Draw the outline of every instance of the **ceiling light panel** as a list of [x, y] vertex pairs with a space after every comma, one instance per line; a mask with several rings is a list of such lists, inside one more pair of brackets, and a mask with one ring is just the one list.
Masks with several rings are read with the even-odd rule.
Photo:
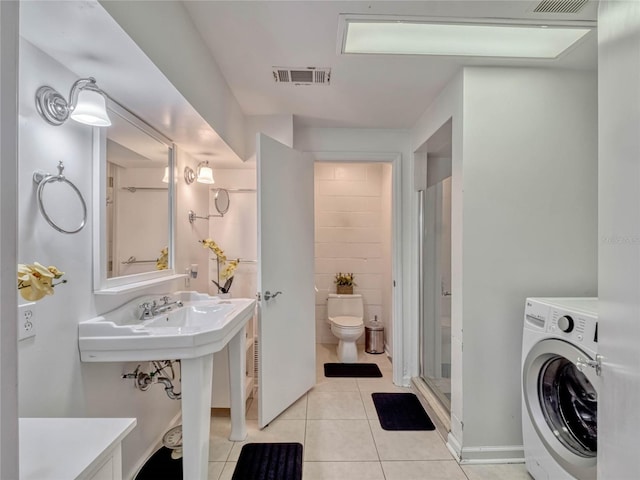
[[381, 54], [459, 56], [550, 59], [556, 58], [592, 30], [591, 26], [572, 26], [511, 24], [499, 23], [494, 24], [425, 22], [412, 20], [352, 20], [344, 18], [342, 53], [349, 54]]

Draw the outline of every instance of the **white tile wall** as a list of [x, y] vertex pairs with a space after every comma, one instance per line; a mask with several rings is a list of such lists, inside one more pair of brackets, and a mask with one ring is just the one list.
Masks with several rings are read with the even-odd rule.
[[[364, 317], [366, 321], [377, 315], [379, 320], [391, 316], [389, 306], [383, 306], [384, 288], [391, 289], [390, 262], [383, 258], [384, 252], [388, 252], [391, 238], [391, 225], [385, 225], [383, 211], [391, 200], [391, 193], [383, 181], [383, 165], [378, 164], [342, 163], [315, 163], [315, 270], [315, 282], [319, 291], [316, 295], [316, 342], [321, 343], [337, 343], [328, 326], [326, 305], [328, 293], [335, 293], [334, 277], [337, 272], [354, 272], [356, 285], [354, 292], [363, 294], [365, 306]], [[364, 342], [364, 335], [359, 341]]]

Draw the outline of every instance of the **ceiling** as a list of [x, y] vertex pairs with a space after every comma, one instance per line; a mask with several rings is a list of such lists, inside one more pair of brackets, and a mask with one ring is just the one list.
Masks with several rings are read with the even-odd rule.
[[[577, 45], [556, 60], [477, 59], [460, 57], [434, 57], [367, 55], [341, 55], [337, 53], [338, 25], [339, 13], [487, 19], [492, 18], [582, 21], [596, 19], [597, 2], [591, 0], [576, 14], [541, 14], [532, 12], [540, 1], [520, 0], [485, 1], [481, 0], [437, 1], [182, 1], [246, 115], [293, 114], [296, 126], [378, 128], [410, 128], [461, 67], [467, 65], [559, 68], [595, 70], [597, 58], [596, 31], [592, 32]], [[332, 71], [330, 86], [297, 86], [275, 83], [272, 74], [273, 66], [288, 67], [330, 67]]]
[[[78, 1], [25, 1], [20, 4], [20, 36], [80, 77], [94, 76], [98, 81], [98, 85], [114, 99], [169, 138], [199, 162], [215, 159], [214, 166], [224, 168], [241, 168], [244, 164], [235, 152], [230, 148], [105, 10], [94, 0]], [[51, 84], [66, 96], [71, 85]], [[46, 72], [41, 73], [47, 83], [52, 81]], [[109, 132], [117, 130], [115, 125]]]

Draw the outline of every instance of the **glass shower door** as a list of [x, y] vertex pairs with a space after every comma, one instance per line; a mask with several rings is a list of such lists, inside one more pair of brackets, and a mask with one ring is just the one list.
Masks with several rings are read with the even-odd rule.
[[420, 196], [420, 271], [420, 363], [420, 375], [432, 391], [446, 408], [450, 410], [451, 390], [451, 210], [451, 176], [428, 187]]

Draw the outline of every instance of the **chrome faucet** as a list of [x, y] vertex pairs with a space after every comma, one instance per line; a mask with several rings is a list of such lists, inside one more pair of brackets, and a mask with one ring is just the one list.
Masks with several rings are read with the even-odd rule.
[[171, 299], [167, 296], [164, 296], [159, 299], [163, 302], [161, 305], [157, 305], [152, 311], [153, 315], [160, 314], [170, 310], [174, 307], [183, 307], [183, 302], [179, 300], [172, 302], [168, 301]]
[[179, 300], [172, 302], [168, 301], [171, 299], [167, 296], [163, 296], [160, 300], [163, 303], [159, 305], [155, 300], [151, 302], [145, 302], [137, 306], [141, 309], [141, 313], [139, 319], [143, 320], [152, 318], [157, 315], [169, 311], [174, 307], [183, 307], [183, 302]]

